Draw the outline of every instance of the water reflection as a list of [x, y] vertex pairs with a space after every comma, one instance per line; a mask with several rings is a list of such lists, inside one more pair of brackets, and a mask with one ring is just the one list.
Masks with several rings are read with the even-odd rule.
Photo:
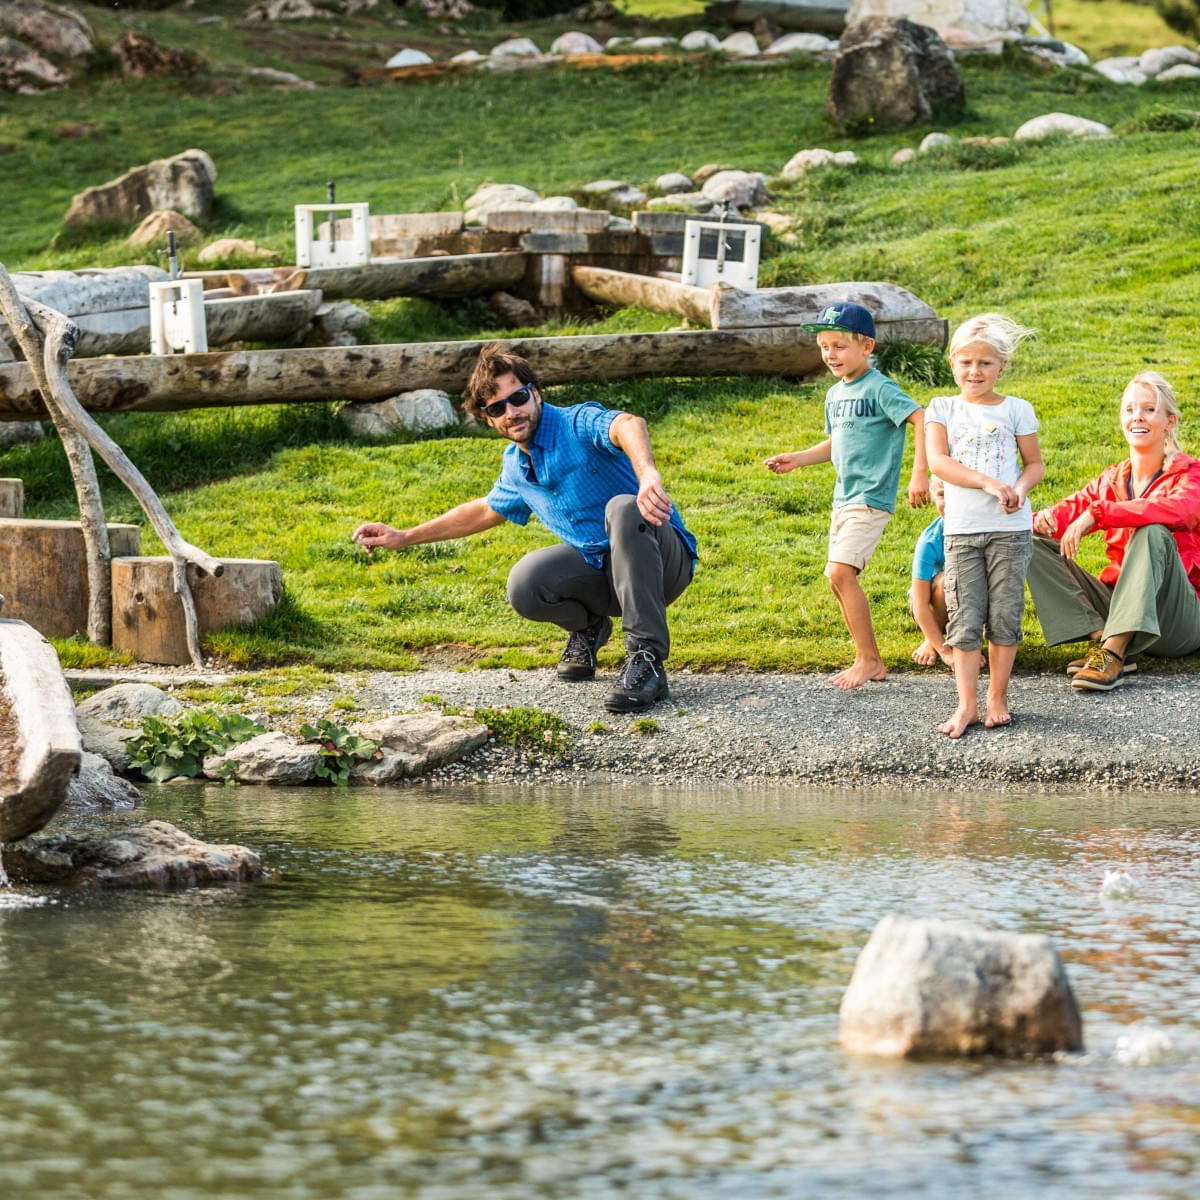
[[[563, 789], [335, 793], [194, 787], [162, 788], [131, 822], [157, 815], [214, 840], [247, 842], [282, 872], [278, 885], [165, 895], [20, 893], [20, 905], [0, 905], [0, 1051], [6, 1062], [0, 1186], [4, 1194], [73, 1197], [609, 1196], [984, 1195], [1186, 1195], [1197, 1146], [1200, 861], [1189, 799]], [[835, 1048], [837, 1006], [859, 947], [886, 911], [955, 917], [1050, 935], [1063, 953], [1084, 1014], [1088, 1053], [1055, 1063], [895, 1064], [848, 1059]], [[1121, 866], [1138, 880], [1137, 893], [1118, 902], [1100, 894], [1105, 873]]]

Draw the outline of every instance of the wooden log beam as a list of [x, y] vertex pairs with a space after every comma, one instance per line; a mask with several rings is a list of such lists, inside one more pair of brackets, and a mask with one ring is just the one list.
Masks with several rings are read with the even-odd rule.
[[[93, 412], [172, 411], [196, 408], [263, 404], [377, 400], [426, 386], [454, 393], [463, 390], [484, 341], [456, 341], [369, 346], [214, 352], [209, 354], [72, 360], [69, 367], [70, 386], [84, 407]], [[814, 337], [794, 326], [724, 331], [696, 331], [503, 339], [503, 344], [529, 359], [547, 384], [656, 375], [671, 376], [806, 375], [822, 367]], [[0, 364], [0, 420], [26, 420], [46, 415], [33, 378], [25, 363]]]
[[578, 265], [571, 268], [571, 277], [577, 289], [590, 300], [616, 308], [636, 306], [652, 311], [677, 313], [700, 325], [708, 327], [712, 324], [713, 295], [710, 290], [668, 280], [664, 278], [586, 265]]
[[841, 300], [850, 300], [865, 306], [874, 316], [881, 340], [903, 340], [945, 345], [945, 323], [933, 308], [905, 289], [892, 283], [852, 281], [793, 287], [768, 288], [748, 291], [716, 285], [713, 298], [713, 329], [793, 326], [814, 322], [824, 307]]
[[[322, 291], [326, 298], [381, 299], [402, 296], [422, 296], [434, 298], [458, 298], [486, 294], [512, 286], [524, 276], [527, 256], [517, 250], [492, 253], [445, 255], [413, 259], [376, 260], [362, 266], [314, 268], [308, 269], [307, 286]], [[223, 287], [231, 271], [214, 272], [186, 272], [184, 278], [202, 278], [207, 286]]]

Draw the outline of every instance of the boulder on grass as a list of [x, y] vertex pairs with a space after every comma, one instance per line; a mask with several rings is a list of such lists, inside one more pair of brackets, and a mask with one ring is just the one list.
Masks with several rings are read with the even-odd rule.
[[839, 1042], [851, 1052], [894, 1057], [951, 1056], [990, 1054], [1038, 1054], [1083, 1050], [1080, 1015], [1059, 956], [1047, 937], [990, 931], [971, 924], [888, 915], [879, 922], [858, 959], [840, 1008]]
[[376, 402], [361, 402], [348, 404], [339, 411], [339, 416], [354, 435], [366, 437], [378, 437], [391, 436], [398, 432], [422, 433], [435, 431], [457, 425], [458, 417], [449, 396], [439, 389], [418, 389]]
[[137, 248], [166, 244], [168, 233], [174, 232], [179, 242], [191, 240], [198, 237], [200, 231], [188, 218], [177, 212], [167, 210], [150, 213], [129, 236], [127, 243], [130, 247]]
[[190, 149], [178, 155], [134, 168], [113, 181], [87, 189], [74, 197], [64, 220], [68, 226], [81, 227], [116, 224], [130, 225], [156, 210], [171, 209], [201, 223], [207, 218], [212, 202], [217, 173], [211, 157], [202, 149]]
[[194, 53], [161, 45], [146, 35], [127, 31], [114, 43], [112, 48], [123, 76], [132, 79], [143, 79], [152, 75], [182, 76], [193, 75], [203, 69], [204, 62]]
[[1038, 140], [1057, 135], [1064, 135], [1078, 137], [1112, 137], [1112, 129], [1102, 123], [1070, 114], [1056, 112], [1041, 115], [1022, 124], [1012, 136], [1018, 140]]
[[65, 86], [68, 80], [66, 75], [46, 59], [21, 43], [9, 38], [0, 37], [0, 90], [29, 94]]
[[826, 114], [841, 124], [872, 125], [878, 128], [901, 127], [929, 121], [939, 112], [962, 110], [966, 94], [951, 51], [934, 30], [904, 19], [868, 18], [846, 28], [833, 59]]
[[0, 33], [7, 34], [53, 58], [85, 58], [95, 50], [93, 31], [82, 15], [73, 9], [54, 4], [40, 3], [35, 0], [4, 0], [0, 5]]

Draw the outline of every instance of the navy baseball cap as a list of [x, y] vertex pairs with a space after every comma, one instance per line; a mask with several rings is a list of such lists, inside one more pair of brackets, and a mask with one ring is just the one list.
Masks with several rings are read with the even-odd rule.
[[802, 328], [810, 332], [837, 330], [854, 333], [875, 339], [876, 331], [874, 320], [869, 310], [855, 302], [839, 302], [826, 306], [820, 313], [816, 322], [803, 324]]

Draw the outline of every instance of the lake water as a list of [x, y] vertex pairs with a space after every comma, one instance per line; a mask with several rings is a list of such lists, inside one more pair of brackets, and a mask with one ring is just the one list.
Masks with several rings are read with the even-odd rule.
[[[145, 810], [80, 825], [100, 829], [160, 816], [201, 837], [250, 845], [282, 873], [275, 885], [154, 894], [11, 890], [0, 895], [0, 1196], [55, 1200], [236, 1198], [707, 1197], [1196, 1197], [1200, 1183], [1200, 851], [1195, 798], [562, 789], [293, 791], [189, 785], [150, 790]], [[1063, 956], [1084, 1017], [1086, 1053], [1050, 1061], [895, 1063], [850, 1058], [836, 1047], [837, 1008], [858, 951], [878, 920], [892, 910], [1050, 935]], [[1125, 866], [1138, 885], [1134, 898], [1109, 900], [1099, 890], [1106, 871]]]

